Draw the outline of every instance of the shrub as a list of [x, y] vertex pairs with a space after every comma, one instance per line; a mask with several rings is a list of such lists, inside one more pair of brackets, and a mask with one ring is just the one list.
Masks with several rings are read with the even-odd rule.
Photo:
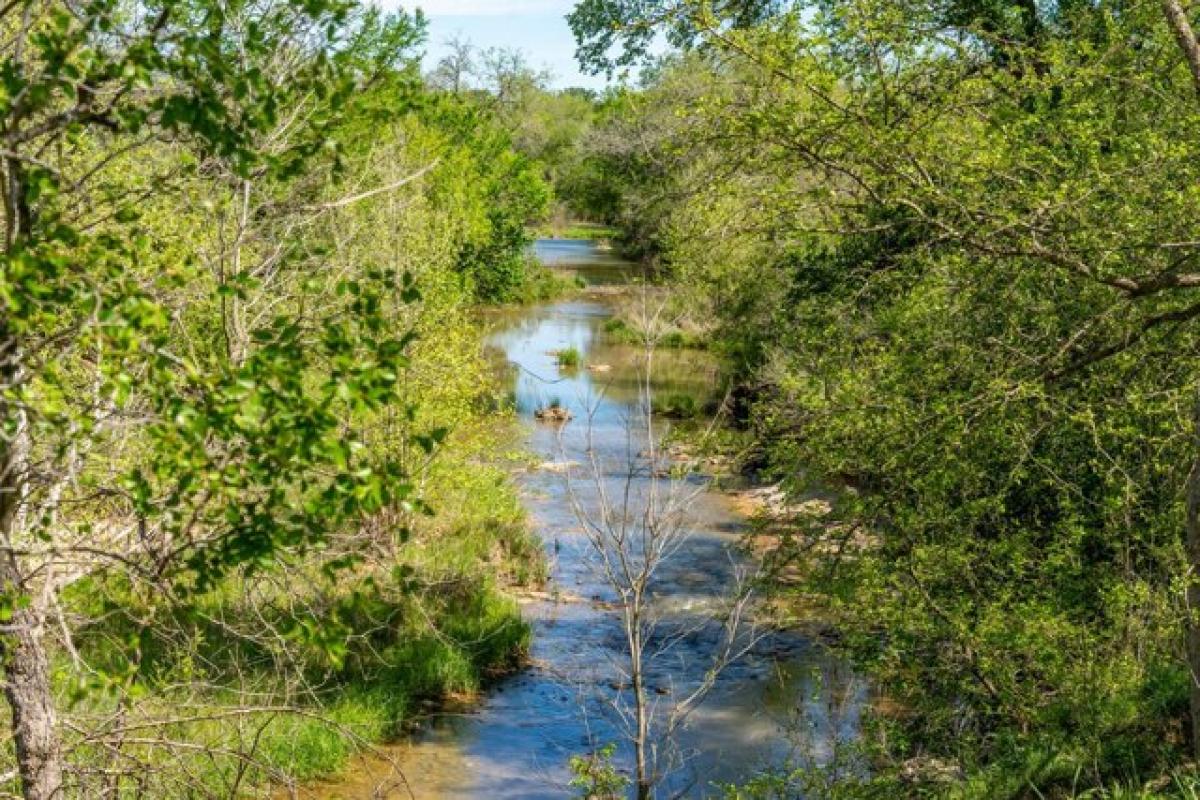
[[569, 346], [568, 348], [561, 350], [557, 353], [557, 362], [559, 367], [565, 369], [573, 369], [578, 368], [581, 362], [581, 355], [578, 349]]
[[654, 398], [652, 405], [653, 412], [661, 416], [682, 419], [690, 419], [699, 415], [700, 407], [695, 397], [684, 393], [671, 393], [662, 398]]

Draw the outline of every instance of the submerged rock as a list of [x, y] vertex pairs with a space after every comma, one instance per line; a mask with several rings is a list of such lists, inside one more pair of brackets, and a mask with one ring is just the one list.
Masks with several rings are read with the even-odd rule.
[[564, 423], [570, 421], [573, 417], [572, 413], [566, 408], [559, 406], [549, 406], [535, 411], [534, 415], [537, 420], [545, 422]]
[[575, 461], [547, 461], [540, 464], [535, 468], [541, 471], [549, 472], [559, 474], [565, 474], [581, 465]]

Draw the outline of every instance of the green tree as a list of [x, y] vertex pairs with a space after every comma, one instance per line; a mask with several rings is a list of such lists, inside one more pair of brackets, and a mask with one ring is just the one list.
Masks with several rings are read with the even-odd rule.
[[[234, 245], [217, 280], [210, 279], [149, 214], [184, 181], [217, 166], [243, 197], [250, 182], [293, 176], [326, 146], [320, 130], [367, 79], [355, 38], [362, 35], [387, 47], [411, 40], [419, 22], [405, 16], [386, 23], [348, 3], [322, 2], [232, 9], [214, 4], [153, 3], [134, 7], [103, 1], [70, 7], [56, 2], [24, 2], [6, 7], [3, 104], [0, 108], [5, 214], [0, 340], [4, 439], [0, 460], [0, 578], [4, 601], [3, 663], [20, 779], [27, 798], [61, 797], [67, 786], [46, 633], [63, 619], [60, 597], [71, 584], [94, 571], [115, 568], [184, 602], [234, 568], [266, 565], [279, 549], [303, 549], [351, 519], [404, 499], [410, 489], [396, 460], [361, 452], [346, 428], [356, 413], [393, 403], [408, 339], [383, 325], [381, 310], [400, 278], [383, 270], [367, 270], [338, 283], [337, 299], [316, 312], [299, 295], [239, 327], [232, 310], [262, 283], [237, 266], [243, 247]], [[220, 307], [231, 343], [222, 353], [180, 336], [179, 325], [196, 304]], [[280, 143], [268, 134], [284, 128], [291, 97], [314, 97]], [[286, 55], [289, 93], [276, 86], [281, 53]]]
[[749, 27], [770, 18], [773, 13], [787, 4], [778, 0], [718, 0], [714, 2], [698, 3], [687, 0], [657, 0], [648, 3], [631, 0], [581, 0], [567, 17], [578, 44], [577, 57], [583, 67], [595, 71], [612, 73], [617, 69], [638, 63], [650, 54], [656, 35], [665, 31], [669, 43], [678, 47], [688, 47], [703, 41], [703, 27], [707, 18], [714, 18], [731, 27]]
[[469, 186], [478, 212], [471, 215], [468, 231], [458, 259], [457, 270], [471, 282], [477, 298], [492, 302], [512, 301], [527, 279], [528, 246], [532, 241], [530, 226], [546, 216], [550, 199], [550, 190], [533, 161], [513, 149], [511, 135], [496, 120], [491, 111], [468, 100], [442, 98], [437, 107], [435, 124], [449, 135], [456, 151], [445, 166], [459, 172], [454, 187]]
[[[742, 384], [744, 418], [775, 474], [799, 492], [816, 486], [837, 489], [832, 512], [795, 525], [784, 551], [800, 561], [845, 633], [844, 643], [911, 714], [897, 721], [890, 742], [900, 756], [929, 750], [955, 756], [997, 788], [1025, 780], [1059, 789], [1082, 773], [1092, 785], [1169, 768], [1200, 735], [1183, 733], [1198, 666], [1194, 661], [1195, 471], [1195, 207], [1196, 40], [1175, 8], [1150, 4], [1063, 6], [1050, 10], [880, 2], [828, 5], [791, 4], [755, 27], [733, 26], [699, 2], [678, 8], [703, 45], [689, 66], [701, 90], [673, 101], [681, 125], [660, 151], [676, 156], [653, 216], [663, 257], [722, 326], [721, 342]], [[614, 35], [664, 22], [652, 14], [620, 21]]]

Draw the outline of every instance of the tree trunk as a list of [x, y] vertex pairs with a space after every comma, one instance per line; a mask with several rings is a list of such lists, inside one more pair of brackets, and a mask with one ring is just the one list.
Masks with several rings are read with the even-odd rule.
[[1190, 704], [1192, 749], [1195, 756], [1200, 760], [1200, 389], [1194, 399], [1192, 442], [1193, 458], [1187, 481], [1186, 504], [1186, 547], [1189, 571], [1186, 595], [1187, 660], [1191, 678], [1190, 693]]
[[1178, 0], [1162, 0], [1162, 9], [1174, 37], [1187, 62], [1195, 90], [1200, 94], [1200, 47], [1185, 10]]
[[15, 612], [11, 621], [13, 632], [5, 637], [3, 649], [5, 678], [5, 695], [12, 712], [12, 727], [19, 771], [25, 800], [51, 800], [62, 796], [63, 770], [48, 660], [44, 646], [40, 618], [31, 608]]
[[[0, 666], [3, 670], [4, 694], [11, 711], [11, 728], [23, 793], [26, 800], [50, 800], [63, 797], [63, 761], [48, 659], [44, 639], [44, 610], [27, 578], [30, 572], [19, 558], [29, 484], [30, 432], [26, 412], [5, 395], [0, 411], [5, 433], [0, 434], [0, 591], [10, 603], [24, 604], [13, 612], [0, 635]], [[36, 214], [29, 204], [28, 181], [22, 160], [11, 155], [3, 161], [4, 200], [6, 217], [5, 250], [9, 254], [19, 243], [29, 244]], [[25, 382], [23, 341], [9, 326], [8, 308], [0, 309], [0, 385], [13, 392]]]
[[[1192, 442], [1193, 457], [1187, 484], [1186, 511], [1186, 547], [1189, 572], [1186, 593], [1187, 660], [1191, 678], [1190, 697], [1191, 735], [1193, 756], [1200, 761], [1200, 390], [1194, 400]], [[1177, 0], [1162, 0], [1163, 11], [1174, 37], [1188, 64], [1194, 87], [1200, 95], [1200, 47], [1184, 9]]]
[[635, 706], [635, 779], [637, 800], [650, 800], [653, 796], [653, 781], [650, 771], [648, 750], [650, 745], [649, 740], [649, 713], [644, 682], [643, 665], [644, 648], [642, 639], [641, 616], [642, 595], [638, 589], [633, 592], [633, 607], [630, 612], [629, 635], [631, 662], [630, 675]]
[[636, 706], [636, 723], [637, 729], [635, 746], [636, 795], [638, 800], [650, 800], [653, 796], [653, 781], [650, 773], [648, 752], [649, 742], [648, 710], [643, 676], [639, 665], [631, 677]]
[[[30, 444], [28, 422], [22, 409], [3, 407], [4, 418], [16, 423], [0, 450], [0, 590], [9, 602], [19, 606], [4, 626], [7, 630], [0, 634], [0, 662], [4, 675], [4, 693], [11, 710], [11, 727], [24, 797], [28, 800], [49, 800], [63, 796], [63, 766], [48, 659], [44, 641], [44, 611], [28, 581], [18, 554], [25, 509]], [[19, 384], [21, 376], [19, 350], [13, 337], [3, 336], [8, 361], [0, 366], [0, 373], [9, 385]]]

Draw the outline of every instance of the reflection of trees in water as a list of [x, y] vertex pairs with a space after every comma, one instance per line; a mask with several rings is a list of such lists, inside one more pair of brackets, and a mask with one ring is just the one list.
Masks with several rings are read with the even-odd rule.
[[[568, 758], [582, 750], [621, 740], [626, 730], [609, 702], [615, 697], [629, 700], [630, 682], [613, 667], [627, 649], [627, 634], [618, 609], [619, 593], [595, 578], [594, 549], [578, 531], [579, 524], [565, 500], [562, 475], [538, 471], [525, 478], [546, 543], [559, 543], [554, 586], [576, 597], [546, 600], [527, 612], [536, 618], [535, 667], [507, 683], [477, 715], [443, 732], [458, 747], [454, 769], [463, 773], [462, 789], [440, 797], [561, 797]], [[556, 397], [582, 411], [567, 427], [537, 426], [530, 442], [541, 458], [586, 464], [589, 447], [587, 408], [598, 407], [592, 418], [600, 481], [584, 472], [574, 484], [581, 503], [595, 508], [598, 486], [605, 486], [611, 500], [630, 472], [629, 459], [636, 461], [637, 487], [668, 489], [670, 482], [652, 480], [665, 454], [645, 457], [646, 432], [627, 437], [629, 420], [637, 420], [647, 389], [639, 375], [641, 348], [614, 340], [602, 330], [614, 301], [607, 297], [492, 314], [491, 346], [520, 406], [526, 413]], [[698, 796], [710, 790], [712, 780], [732, 780], [764, 766], [792, 762], [807, 735], [815, 752], [835, 752], [820, 741], [835, 741], [839, 729], [849, 735], [857, 725], [856, 698], [843, 669], [802, 635], [772, 634], [717, 674], [703, 700], [668, 737], [656, 740], [664, 766], [663, 797], [685, 789]], [[689, 486], [678, 486], [678, 504], [687, 511], [689, 536], [661, 563], [645, 586], [645, 610], [660, 623], [644, 643], [656, 657], [647, 660], [644, 681], [646, 700], [658, 706], [660, 721], [709, 679], [708, 668], [726, 636], [721, 624], [723, 587], [734, 582], [729, 550], [737, 528], [725, 505]], [[715, 363], [709, 352], [657, 349], [651, 393], [689, 392], [704, 397], [715, 382]], [[585, 363], [608, 363], [612, 370], [598, 375], [581, 369], [563, 380], [549, 351], [573, 344], [581, 349]], [[622, 745], [614, 755], [616, 766], [632, 763], [631, 748]]]

